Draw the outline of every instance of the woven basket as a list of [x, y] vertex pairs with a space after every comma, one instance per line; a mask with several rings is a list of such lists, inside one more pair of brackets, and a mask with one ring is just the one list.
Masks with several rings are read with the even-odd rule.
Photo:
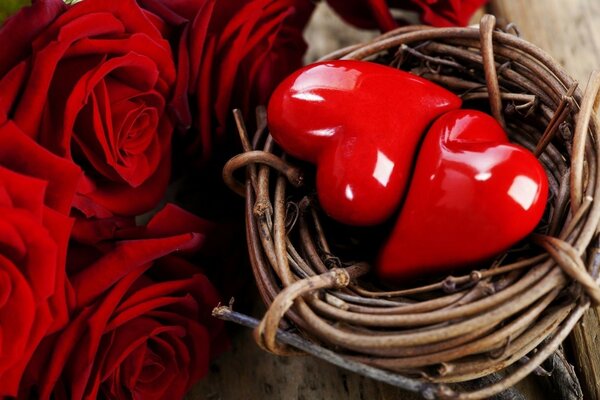
[[[493, 16], [485, 15], [478, 28], [435, 28], [410, 25], [382, 35], [373, 41], [337, 51], [324, 59], [361, 59], [386, 64], [409, 71], [437, 83], [459, 95], [467, 104], [486, 109], [508, 130], [511, 140], [535, 152], [548, 173], [550, 193], [543, 225], [523, 243], [491, 263], [462, 276], [451, 276], [415, 287], [392, 290], [383, 287], [368, 273], [368, 263], [346, 259], [335, 251], [349, 243], [349, 232], [328, 220], [316, 203], [310, 175], [290, 163], [266, 132], [264, 109], [258, 113], [260, 125], [251, 143], [238, 112], [236, 116], [245, 152], [232, 159], [224, 168], [224, 180], [246, 198], [247, 241], [255, 279], [268, 311], [254, 332], [258, 344], [270, 352], [284, 355], [298, 353], [297, 349], [281, 342], [281, 331], [296, 328], [304, 340], [323, 350], [340, 365], [365, 366], [352, 369], [422, 394], [426, 398], [480, 399], [489, 397], [512, 386], [535, 369], [558, 348], [591, 303], [600, 303], [598, 238], [596, 232], [600, 218], [600, 140], [597, 121], [592, 113], [600, 82], [600, 75], [593, 75], [583, 96], [576, 83], [548, 54], [519, 37], [514, 26], [498, 27]], [[503, 379], [487, 380], [487, 387], [457, 384], [500, 373]], [[244, 185], [234, 178], [234, 171], [245, 166], [246, 178]]]

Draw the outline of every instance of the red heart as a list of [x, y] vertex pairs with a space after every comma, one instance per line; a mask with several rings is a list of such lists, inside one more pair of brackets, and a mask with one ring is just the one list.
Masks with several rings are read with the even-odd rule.
[[279, 145], [288, 153], [298, 158], [317, 164], [317, 191], [321, 206], [332, 218], [350, 225], [371, 225], [379, 223], [392, 215], [404, 195], [417, 145], [426, 129], [433, 119], [447, 111], [459, 108], [462, 100], [450, 92], [428, 81], [403, 71], [369, 62], [347, 61], [329, 61], [308, 66], [296, 72], [284, 80], [273, 93], [268, 106], [268, 116], [270, 132]]
[[531, 152], [509, 143], [504, 131], [491, 116], [477, 111], [457, 110], [446, 113], [431, 126], [422, 146], [407, 197], [392, 233], [380, 254], [377, 269], [383, 278], [404, 278], [476, 263], [497, 255], [528, 235], [540, 221], [547, 201], [548, 183], [544, 169]]

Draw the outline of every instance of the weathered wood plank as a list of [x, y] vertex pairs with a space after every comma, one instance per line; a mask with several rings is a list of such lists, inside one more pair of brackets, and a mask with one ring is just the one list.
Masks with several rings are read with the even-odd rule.
[[[583, 90], [593, 69], [600, 69], [600, 0], [493, 0], [489, 7], [493, 13], [517, 24], [523, 37], [538, 45], [556, 58], [580, 84]], [[578, 374], [584, 390], [586, 399], [600, 400], [600, 308], [589, 310], [570, 337]]]
[[521, 36], [542, 48], [555, 57], [557, 61], [566, 67], [573, 77], [579, 81], [584, 89], [589, 76], [593, 69], [600, 68], [600, 0], [491, 0], [489, 10], [494, 14], [516, 24], [521, 32]]
[[577, 365], [577, 372], [585, 394], [585, 399], [596, 400], [600, 399], [600, 308], [595, 308], [589, 310], [584, 316], [580, 324], [576, 326], [571, 335], [571, 341], [574, 355]]

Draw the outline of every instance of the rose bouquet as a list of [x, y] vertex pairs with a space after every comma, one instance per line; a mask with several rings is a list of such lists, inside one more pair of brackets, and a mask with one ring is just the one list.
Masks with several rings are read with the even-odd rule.
[[[242, 242], [234, 240], [242, 209], [221, 186], [218, 178], [224, 161], [238, 146], [231, 130], [231, 110], [238, 107], [249, 117], [257, 105], [264, 104], [277, 84], [300, 65], [306, 47], [302, 35], [315, 5], [309, 0], [85, 0], [78, 2], [35, 0], [5, 21], [0, 30], [0, 266], [0, 398], [179, 398], [206, 373], [210, 360], [228, 347], [228, 340], [221, 322], [209, 316], [213, 307], [233, 289], [223, 286], [221, 277], [233, 268], [243, 269]], [[397, 25], [384, 1], [329, 2], [351, 23], [388, 29]], [[430, 9], [426, 2], [410, 1], [405, 8], [421, 7], [425, 23], [462, 23], [481, 1], [437, 1]], [[203, 200], [210, 191], [212, 202]]]

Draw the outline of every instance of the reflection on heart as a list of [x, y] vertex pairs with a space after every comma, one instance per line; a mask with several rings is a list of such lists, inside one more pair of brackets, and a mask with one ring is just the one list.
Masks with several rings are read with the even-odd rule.
[[268, 115], [270, 131], [277, 143], [289, 154], [317, 165], [316, 187], [320, 205], [330, 217], [348, 225], [366, 226], [378, 224], [397, 214], [395, 227], [380, 252], [376, 267], [381, 277], [396, 279], [443, 271], [487, 260], [507, 249], [528, 235], [537, 225], [544, 211], [548, 187], [545, 172], [536, 158], [528, 151], [510, 143], [504, 131], [491, 116], [477, 111], [459, 109], [462, 101], [450, 92], [428, 81], [405, 72], [370, 62], [337, 60], [310, 65], [291, 75], [276, 89], [269, 103]]
[[431, 126], [420, 151], [408, 194], [391, 235], [382, 250], [378, 262], [379, 275], [396, 279], [437, 272], [486, 260], [502, 252], [528, 235], [536, 226], [542, 217], [547, 199], [548, 183], [544, 169], [535, 157], [525, 149], [509, 143], [505, 133], [495, 120], [487, 114], [470, 110], [456, 110], [444, 114]]
[[403, 71], [369, 62], [338, 60], [315, 64], [303, 68], [284, 80], [271, 97], [268, 110], [270, 132], [278, 144], [289, 154], [317, 165], [317, 192], [320, 203], [325, 212], [333, 218], [348, 225], [374, 225], [382, 222], [395, 212], [406, 191], [417, 147], [428, 125], [437, 117], [447, 111], [459, 108], [462, 100], [450, 92], [428, 81]]

